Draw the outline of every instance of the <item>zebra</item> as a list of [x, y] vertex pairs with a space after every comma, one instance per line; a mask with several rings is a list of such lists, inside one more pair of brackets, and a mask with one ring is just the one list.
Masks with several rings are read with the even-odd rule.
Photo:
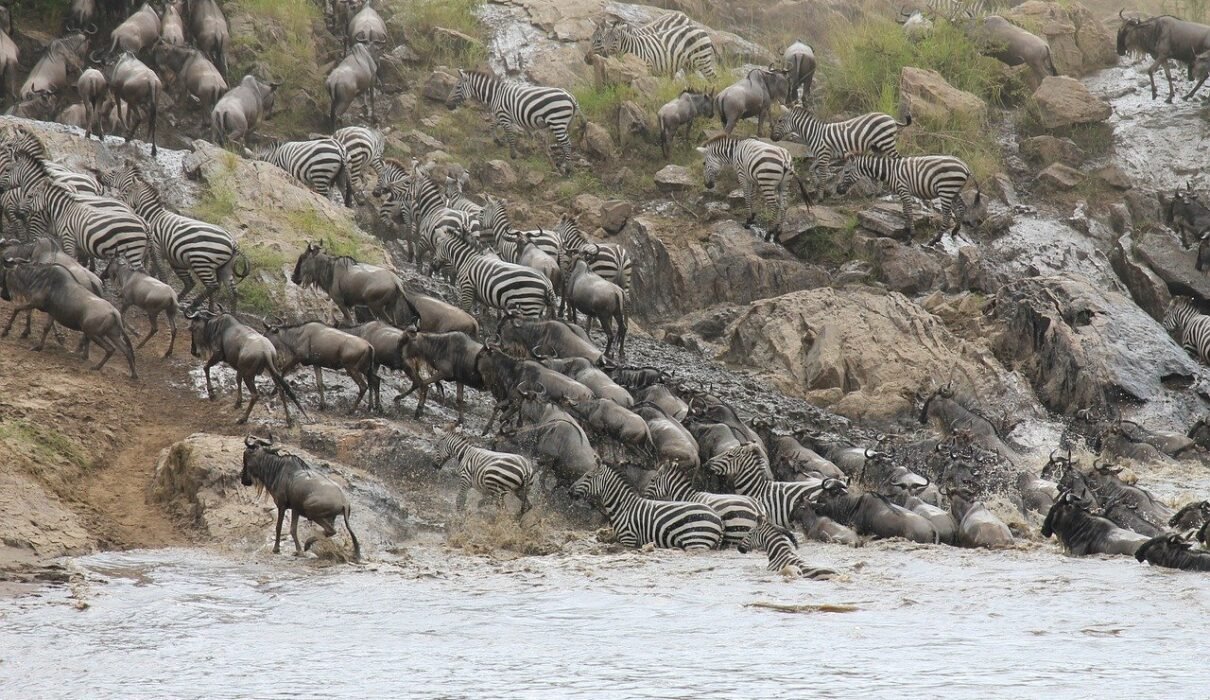
[[[118, 191], [149, 226], [152, 244], [183, 284], [180, 297], [183, 301], [195, 286], [194, 274], [205, 288], [191, 304], [196, 308], [204, 301], [208, 301], [210, 310], [214, 311], [214, 296], [224, 282], [232, 298], [232, 311], [239, 301], [235, 283], [249, 274], [248, 260], [239, 251], [231, 235], [221, 227], [177, 214], [164, 207], [158, 192], [131, 169], [119, 180]], [[238, 260], [244, 261], [242, 272], [236, 269]]]
[[762, 516], [760, 506], [750, 497], [730, 494], [724, 495], [705, 492], [694, 488], [686, 474], [670, 464], [662, 467], [643, 490], [643, 497], [659, 500], [690, 501], [704, 504], [710, 507], [717, 513], [724, 525], [723, 545], [738, 544], [743, 541]]
[[103, 193], [102, 187], [96, 178], [89, 174], [76, 172], [60, 164], [49, 160], [47, 152], [39, 140], [30, 133], [28, 137], [5, 142], [0, 150], [0, 172], [7, 171], [14, 161], [16, 154], [24, 154], [44, 164], [45, 171], [58, 183], [73, 191], [84, 194], [99, 195]]
[[381, 171], [384, 164], [383, 155], [385, 144], [382, 134], [370, 128], [358, 126], [350, 126], [339, 129], [332, 134], [332, 138], [342, 144], [346, 150], [348, 174], [355, 192], [359, 199], [364, 198], [364, 192], [369, 181], [369, 170]]
[[[479, 217], [468, 212], [452, 209], [447, 206], [445, 195], [425, 172], [417, 170], [410, 178], [401, 194], [402, 200], [401, 217], [405, 231], [409, 232], [416, 247], [432, 252], [432, 271], [450, 260], [438, 256], [438, 240], [441, 233], [453, 233], [457, 236], [477, 236], [480, 228]], [[419, 260], [421, 250], [417, 250], [415, 259]]]
[[512, 229], [510, 220], [505, 209], [505, 201], [489, 195], [486, 203], [480, 213], [481, 228], [480, 232], [482, 245], [493, 247], [503, 260], [515, 264], [517, 257], [517, 240], [516, 231]]
[[[32, 210], [45, 210], [53, 233], [58, 234], [64, 253], [76, 258], [81, 254], [95, 260], [122, 255], [134, 269], [141, 270], [148, 251], [148, 232], [145, 222], [121, 203], [121, 207], [108, 205], [97, 197], [85, 198], [55, 182], [43, 168], [38, 170], [29, 187], [29, 205]], [[23, 164], [33, 163], [42, 168], [42, 163], [22, 155]]]
[[452, 209], [467, 212], [473, 215], [478, 215], [484, 207], [465, 195], [462, 188], [463, 184], [462, 180], [447, 175], [446, 180], [446, 190], [447, 206]]
[[828, 578], [836, 573], [831, 570], [809, 565], [799, 558], [796, 551], [798, 543], [792, 531], [769, 521], [762, 516], [754, 526], [750, 528], [742, 541], [737, 546], [737, 550], [743, 555], [752, 550], [765, 550], [768, 558], [768, 570], [796, 577], [819, 578]]
[[464, 511], [468, 492], [472, 487], [483, 495], [480, 507], [489, 498], [495, 499], [499, 509], [503, 510], [505, 494], [512, 493], [522, 502], [517, 518], [521, 519], [530, 508], [529, 493], [534, 480], [535, 471], [532, 462], [526, 457], [510, 453], [496, 452], [474, 446], [463, 434], [451, 432], [441, 438], [436, 445], [436, 466], [439, 470], [451, 457], [459, 461], [459, 475], [461, 482], [455, 508], [460, 512]]
[[681, 69], [696, 70], [707, 79], [713, 79], [716, 75], [715, 60], [715, 48], [708, 32], [690, 22], [686, 16], [675, 17], [665, 16], [645, 26], [638, 28], [617, 20], [604, 23], [596, 23], [591, 39], [591, 53], [603, 56], [624, 53], [634, 54], [646, 63], [653, 74], [673, 76]]
[[525, 85], [519, 82], [503, 80], [482, 72], [459, 70], [459, 77], [446, 102], [448, 108], [455, 109], [469, 98], [483, 103], [493, 114], [493, 136], [499, 144], [497, 131], [503, 129], [509, 148], [510, 158], [517, 158], [516, 131], [543, 128], [549, 129], [561, 149], [559, 167], [565, 174], [571, 171], [571, 144], [568, 133], [572, 119], [579, 113], [579, 104], [569, 92], [558, 88]]
[[351, 187], [348, 165], [348, 155], [343, 145], [334, 138], [322, 138], [306, 141], [284, 142], [257, 153], [257, 159], [270, 163], [280, 168], [326, 198], [334, 184], [342, 188], [346, 206], [352, 206]]
[[739, 139], [720, 134], [708, 140], [698, 151], [703, 154], [705, 163], [704, 172], [706, 190], [711, 190], [721, 169], [726, 166], [733, 166], [742, 187], [750, 214], [743, 226], [748, 227], [756, 220], [758, 211], [758, 192], [766, 207], [774, 211], [773, 223], [766, 233], [766, 240], [773, 241], [780, 230], [786, 210], [785, 189], [788, 177], [793, 177], [797, 183], [804, 203], [810, 206], [810, 197], [794, 169], [790, 153], [783, 148], [754, 139]]
[[980, 18], [992, 13], [993, 14], [1010, 4], [1004, 0], [927, 0], [927, 8], [932, 14], [943, 17], [952, 22], [962, 18]]
[[462, 309], [470, 312], [476, 298], [506, 314], [535, 318], [551, 317], [555, 304], [553, 287], [547, 277], [533, 269], [501, 260], [493, 253], [483, 253], [459, 235], [445, 231], [437, 233], [437, 257], [454, 269], [455, 286], [459, 288], [459, 302]]
[[[410, 178], [411, 169], [396, 159], [385, 158], [379, 170], [376, 185], [372, 192], [374, 197], [380, 198], [378, 209], [378, 224], [384, 231], [390, 231], [401, 218]], [[409, 247], [412, 239], [407, 238]]]
[[1194, 354], [1205, 364], [1210, 364], [1210, 317], [1200, 313], [1190, 298], [1182, 297], [1173, 297], [1163, 318], [1162, 325], [1167, 332], [1174, 335], [1176, 339], [1186, 351]]
[[[847, 161], [844, 167], [842, 179], [837, 188], [837, 193], [843, 195], [862, 176], [884, 183], [896, 193], [902, 205], [909, 237], [914, 235], [912, 196], [926, 200], [941, 199], [942, 224], [929, 244], [936, 245], [948, 229], [952, 238], [960, 229], [967, 205], [961, 197], [961, 191], [973, 177], [969, 167], [959, 158], [941, 155], [925, 156], [897, 157], [858, 156]], [[981, 193], [976, 182], [975, 207], [981, 202]], [[955, 222], [952, 230], [948, 228], [952, 216]]]
[[821, 481], [816, 479], [794, 482], [773, 481], [769, 478], [767, 462], [756, 443], [747, 443], [731, 449], [706, 461], [702, 466], [708, 472], [729, 479], [737, 493], [753, 498], [770, 521], [781, 527], [791, 529], [798, 516], [796, 512], [805, 499], [818, 490]]
[[553, 232], [558, 241], [559, 262], [563, 264], [562, 256], [574, 254], [586, 247], [593, 247], [593, 253], [587, 261], [590, 270], [617, 285], [625, 292], [627, 304], [629, 302], [632, 274], [632, 259], [626, 248], [618, 244], [590, 242], [583, 234], [576, 219], [565, 212], [560, 218]]
[[869, 154], [898, 157], [897, 140], [898, 130], [912, 124], [911, 115], [906, 115], [903, 122], [898, 122], [891, 115], [875, 112], [840, 122], [826, 123], [815, 118], [805, 109], [794, 106], [773, 123], [771, 137], [774, 141], [789, 140], [804, 144], [815, 154], [811, 173], [821, 169], [825, 178], [832, 178], [831, 165], [833, 159], [858, 154]]
[[592, 499], [598, 502], [607, 515], [620, 543], [629, 547], [639, 547], [650, 543], [662, 548], [680, 548], [686, 550], [714, 549], [720, 545], [724, 531], [723, 522], [712, 508], [700, 503], [677, 501], [657, 501], [641, 497], [621, 475], [608, 465], [601, 465], [576, 481], [571, 488], [571, 497]]

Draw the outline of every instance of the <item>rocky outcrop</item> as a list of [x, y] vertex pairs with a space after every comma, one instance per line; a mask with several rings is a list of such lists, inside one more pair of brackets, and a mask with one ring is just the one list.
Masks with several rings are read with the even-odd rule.
[[764, 242], [734, 221], [725, 221], [703, 227], [687, 226], [684, 219], [669, 219], [640, 215], [631, 218], [619, 241], [627, 247], [635, 263], [631, 295], [638, 315], [650, 318], [665, 318], [723, 303], [745, 303], [795, 290], [826, 285], [831, 280], [825, 270], [796, 259], [780, 245]]
[[937, 122], [943, 122], [954, 116], [980, 122], [985, 121], [987, 114], [987, 105], [982, 99], [971, 93], [956, 88], [949, 84], [941, 74], [933, 70], [910, 67], [903, 67], [900, 77], [900, 113], [907, 114]]
[[1080, 185], [1085, 179], [1084, 174], [1080, 171], [1060, 163], [1054, 163], [1039, 173], [1038, 181], [1054, 190], [1069, 191]]
[[879, 423], [916, 421], [915, 393], [935, 382], [952, 379], [975, 393], [986, 404], [1023, 412], [1033, 411], [1027, 389], [1002, 367], [988, 349], [953, 336], [942, 321], [899, 293], [886, 294], [857, 289], [814, 289], [758, 301], [726, 329], [727, 346], [720, 359], [773, 371], [771, 378], [784, 391], [805, 397], [851, 419]]
[[1108, 103], [1091, 94], [1084, 84], [1072, 78], [1065, 77], [1047, 76], [1032, 97], [1037, 107], [1041, 124], [1044, 128], [1052, 130], [1066, 128], [1078, 125], [1103, 122], [1111, 116], [1113, 110]]
[[1178, 235], [1164, 229], [1148, 229], [1135, 234], [1136, 242], [1134, 246], [1135, 253], [1176, 293], [1195, 297], [1205, 300], [1210, 300], [1210, 279], [1205, 272], [1196, 270], [1197, 245], [1195, 240], [1192, 249], [1185, 249], [1181, 243]]
[[[188, 525], [202, 538], [226, 543], [249, 542], [257, 549], [271, 547], [276, 516], [273, 501], [267, 494], [262, 498], [253, 487], [244, 487], [240, 483], [244, 446], [241, 438], [197, 433], [167, 448], [160, 454], [149, 490], [150, 498]], [[374, 476], [357, 469], [323, 460], [306, 451], [290, 446], [289, 450], [344, 489], [351, 502], [350, 522], [365, 552], [367, 548], [391, 546], [405, 537], [407, 514], [389, 490]], [[283, 532], [283, 552], [292, 551], [287, 522]], [[336, 539], [347, 546], [347, 536], [341, 522]], [[300, 524], [300, 540], [307, 537]]]
[[1085, 161], [1085, 155], [1082, 149], [1069, 138], [1059, 138], [1048, 135], [1040, 135], [1021, 140], [1019, 144], [1019, 150], [1022, 156], [1035, 163], [1044, 167], [1056, 163], [1061, 163], [1068, 166], [1078, 167]]
[[1161, 320], [1171, 299], [1171, 295], [1165, 282], [1136, 253], [1133, 235], [1128, 231], [1116, 240], [1110, 257], [1114, 270], [1126, 285], [1136, 303], [1155, 319]]
[[1155, 320], [1122, 295], [1076, 275], [1022, 278], [1004, 285], [996, 296], [993, 314], [1002, 329], [992, 336], [996, 354], [1005, 364], [1018, 370], [1031, 381], [1040, 400], [1053, 411], [1070, 414], [1081, 408], [1104, 408], [1118, 400], [1149, 401], [1161, 397], [1165, 381], [1192, 379], [1198, 371], [1197, 366]]
[[686, 191], [698, 186], [698, 181], [686, 167], [672, 164], [668, 164], [654, 174], [653, 179], [658, 188], [666, 192], [673, 192]]
[[1006, 19], [1046, 39], [1050, 45], [1053, 63], [1061, 75], [1081, 76], [1099, 69], [1116, 64], [1115, 37], [1086, 7], [1077, 3], [1044, 2], [1037, 0], [1030, 0], [1005, 12]]

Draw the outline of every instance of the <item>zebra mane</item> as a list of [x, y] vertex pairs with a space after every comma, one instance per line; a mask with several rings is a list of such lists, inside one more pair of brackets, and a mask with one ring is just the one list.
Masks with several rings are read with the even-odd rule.
[[729, 139], [735, 141], [739, 140], [725, 133], [721, 133], [707, 139], [703, 144], [703, 147]]

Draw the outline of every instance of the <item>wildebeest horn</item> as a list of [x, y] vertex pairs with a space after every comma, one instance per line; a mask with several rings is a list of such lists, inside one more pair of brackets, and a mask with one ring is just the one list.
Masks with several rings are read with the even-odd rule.
[[1124, 8], [1121, 8], [1119, 12], [1119, 17], [1125, 22], [1127, 18], [1124, 17]]

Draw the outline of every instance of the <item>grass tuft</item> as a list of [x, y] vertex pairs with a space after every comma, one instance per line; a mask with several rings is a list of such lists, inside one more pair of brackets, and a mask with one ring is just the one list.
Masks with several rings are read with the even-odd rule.
[[7, 419], [0, 422], [0, 444], [4, 444], [15, 453], [24, 455], [38, 465], [48, 465], [56, 463], [69, 463], [82, 468], [88, 467], [93, 460], [85, 449], [72, 440], [51, 428], [34, 424], [21, 419]]
[[[468, 68], [473, 68], [485, 63], [487, 59], [484, 28], [477, 17], [484, 0], [412, 0], [397, 7], [398, 11], [391, 19], [392, 27], [401, 28], [405, 34], [408, 45], [420, 55], [429, 66], [446, 65]], [[460, 32], [475, 39], [477, 43], [450, 42], [433, 31], [439, 27]]]

